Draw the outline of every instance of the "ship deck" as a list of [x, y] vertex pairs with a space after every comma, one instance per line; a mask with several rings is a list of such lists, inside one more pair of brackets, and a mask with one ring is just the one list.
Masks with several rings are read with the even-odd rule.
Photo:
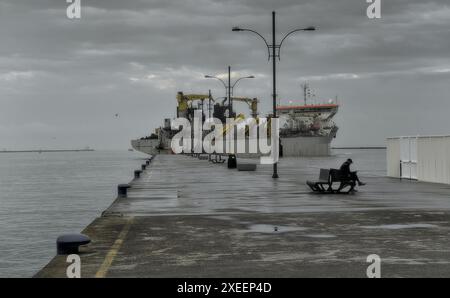
[[[450, 277], [450, 220], [450, 186], [387, 178], [381, 173], [362, 172], [363, 179], [368, 183], [355, 194], [343, 195], [312, 194], [304, 181], [316, 178], [321, 167], [336, 167], [340, 160], [336, 157], [312, 158], [287, 158], [279, 161], [280, 179], [271, 179], [271, 166], [259, 165], [256, 172], [243, 172], [227, 169], [226, 164], [216, 164], [186, 156], [158, 155], [139, 179], [132, 180], [127, 198], [119, 198], [98, 218], [83, 231], [93, 242], [81, 250], [82, 277], [340, 277], [366, 277], [367, 255], [376, 254], [381, 258], [382, 277]], [[67, 265], [65, 256], [56, 256], [47, 266], [37, 273], [36, 277], [65, 277]]]

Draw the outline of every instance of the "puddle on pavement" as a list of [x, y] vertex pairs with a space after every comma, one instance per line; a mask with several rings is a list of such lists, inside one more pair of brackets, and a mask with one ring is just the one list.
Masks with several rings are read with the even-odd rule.
[[402, 229], [421, 228], [437, 228], [438, 226], [431, 224], [387, 224], [389, 225], [370, 226], [361, 226], [361, 228], [370, 229], [388, 229], [393, 230]]
[[313, 234], [309, 235], [303, 235], [306, 237], [321, 239], [336, 238], [336, 236], [335, 235], [327, 234]]
[[291, 226], [282, 226], [263, 224], [256, 224], [248, 227], [248, 231], [246, 232], [265, 233], [281, 233], [299, 231], [303, 231], [308, 230], [308, 228]]
[[226, 221], [233, 221], [234, 219], [233, 217], [224, 215], [220, 215], [218, 216], [211, 216], [208, 218], [214, 219]]
[[143, 237], [143, 240], [146, 241], [160, 241], [166, 239], [163, 237], [155, 237], [150, 236], [146, 237]]

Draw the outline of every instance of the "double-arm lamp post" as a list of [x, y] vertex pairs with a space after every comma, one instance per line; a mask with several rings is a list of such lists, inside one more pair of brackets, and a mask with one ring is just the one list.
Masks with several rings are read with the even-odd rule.
[[[269, 62], [272, 57], [273, 63], [273, 118], [277, 118], [276, 105], [277, 105], [276, 100], [277, 96], [276, 89], [276, 58], [280, 59], [281, 47], [286, 38], [292, 34], [296, 32], [303, 31], [314, 31], [317, 29], [314, 27], [308, 27], [300, 29], [296, 29], [291, 31], [284, 36], [279, 44], [277, 44], [276, 39], [276, 21], [275, 23], [276, 14], [274, 10], [272, 13], [272, 44], [270, 45], [264, 37], [259, 33], [255, 31], [250, 29], [246, 29], [238, 27], [233, 27], [232, 31], [237, 32], [247, 31], [255, 34], [262, 38], [266, 45], [268, 50], [268, 56]], [[273, 178], [278, 178], [277, 163], [273, 163]]]
[[228, 66], [228, 84], [225, 83], [225, 81], [217, 76], [205, 75], [205, 78], [212, 79], [216, 79], [223, 83], [227, 93], [228, 99], [229, 117], [233, 117], [233, 110], [232, 97], [234, 88], [240, 80], [247, 79], [251, 79], [255, 78], [254, 76], [250, 76], [242, 77], [236, 80], [232, 86], [231, 83], [231, 68], [232, 67]]

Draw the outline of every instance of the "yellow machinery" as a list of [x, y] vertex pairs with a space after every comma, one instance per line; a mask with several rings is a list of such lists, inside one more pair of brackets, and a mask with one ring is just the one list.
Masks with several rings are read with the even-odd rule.
[[[258, 100], [257, 98], [239, 97], [232, 97], [232, 100], [235, 101], [243, 102], [247, 103], [251, 111], [251, 116], [256, 119], [257, 123], [258, 121], [258, 117], [257, 119], [258, 113]], [[235, 123], [233, 124], [237, 124], [245, 120], [245, 115], [241, 113], [235, 117]], [[226, 125], [223, 130], [223, 135], [227, 134], [229, 129], [228, 125]], [[246, 134], [248, 134], [248, 127], [246, 127]]]
[[207, 99], [211, 101], [215, 101], [214, 100], [210, 94], [192, 94], [184, 95], [183, 92], [178, 92], [177, 97], [178, 106], [177, 107], [178, 117], [180, 117], [187, 116], [187, 112], [189, 108], [192, 108], [192, 102], [198, 100], [202, 101], [202, 102]]
[[[232, 97], [232, 100], [235, 101], [243, 102], [247, 103], [251, 111], [251, 115], [253, 118], [257, 118], [258, 114], [258, 100], [257, 98], [239, 97]], [[225, 98], [222, 103], [224, 106], [227, 99], [227, 98]]]
[[238, 97], [232, 97], [232, 100], [235, 101], [243, 102], [247, 103], [251, 111], [251, 115], [253, 118], [257, 118], [258, 114], [258, 99], [256, 98]]
[[[188, 117], [189, 111], [192, 107], [192, 102], [197, 101], [205, 101], [203, 100], [215, 101], [210, 94], [183, 94], [183, 92], [178, 92], [177, 97], [178, 106], [177, 107], [178, 117]], [[251, 111], [251, 116], [257, 120], [258, 112], [258, 98], [238, 97], [232, 97], [233, 101], [243, 102], [247, 103]], [[245, 115], [241, 113], [235, 117], [235, 124], [245, 120]], [[227, 133], [230, 128], [226, 124], [223, 129], [222, 135], [228, 134]], [[248, 134], [248, 127], [246, 131]]]
[[234, 123], [228, 124], [226, 124], [223, 128], [221, 136], [222, 135], [226, 135], [230, 129], [235, 127], [235, 125], [239, 123], [244, 120], [245, 120], [245, 115], [241, 113], [242, 114], [238, 114], [235, 118]]
[[[192, 107], [192, 102], [198, 100], [203, 101], [207, 99], [213, 101], [215, 101], [210, 94], [192, 94], [184, 95], [183, 92], [178, 92], [177, 96], [178, 108], [178, 112], [181, 114], [185, 114], [188, 109]], [[257, 119], [258, 111], [258, 102], [257, 98], [237, 97], [232, 97], [232, 100], [235, 101], [243, 102], [247, 103], [251, 111], [251, 116]]]

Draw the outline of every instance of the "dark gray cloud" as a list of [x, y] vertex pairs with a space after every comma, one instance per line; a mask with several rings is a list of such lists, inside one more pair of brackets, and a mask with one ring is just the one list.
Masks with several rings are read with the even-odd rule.
[[291, 37], [283, 46], [282, 59], [279, 65], [279, 95], [282, 102], [301, 99], [300, 82], [309, 81], [319, 99], [327, 100], [337, 95], [342, 106], [336, 120], [341, 129], [335, 145], [381, 145], [387, 136], [413, 134], [440, 134], [449, 132], [446, 112], [449, 108], [450, 50], [450, 8], [448, 1], [382, 0], [382, 20], [369, 20], [365, 14], [367, 3], [363, 0], [314, 0], [309, 1], [235, 0], [224, 1], [214, 0], [147, 1], [141, 0], [82, 0], [82, 20], [68, 20], [65, 14], [67, 5], [64, 0], [0, 0], [0, 148], [55, 147], [79, 147], [88, 145], [98, 148], [126, 148], [131, 138], [148, 134], [153, 127], [160, 125], [162, 118], [174, 116], [176, 91], [200, 93], [212, 89], [214, 95], [221, 96], [225, 93], [219, 82], [203, 79], [203, 74], [222, 74], [230, 64], [238, 75], [256, 74], [257, 79], [244, 81], [236, 88], [236, 95], [260, 97], [262, 112], [270, 110], [271, 70], [263, 43], [252, 35], [230, 32], [233, 25], [249, 26], [270, 38], [272, 9], [277, 11], [279, 34], [297, 27], [316, 25], [319, 30], [313, 33], [302, 33]]

